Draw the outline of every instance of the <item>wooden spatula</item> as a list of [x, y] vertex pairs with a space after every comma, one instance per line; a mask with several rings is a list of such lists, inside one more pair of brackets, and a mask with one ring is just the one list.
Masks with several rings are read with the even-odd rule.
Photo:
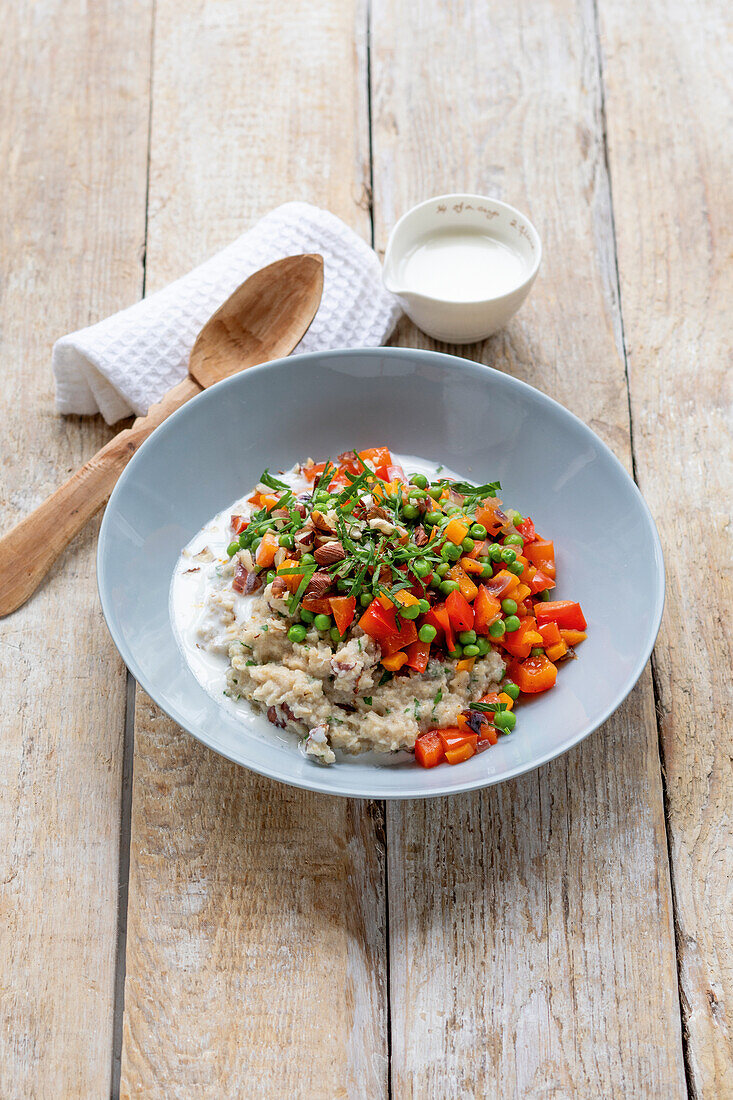
[[170, 390], [162, 400], [115, 437], [44, 502], [0, 540], [0, 617], [13, 612], [29, 598], [68, 543], [105, 504], [122, 470], [144, 440], [176, 409], [208, 387], [251, 366], [288, 355], [302, 338], [318, 310], [323, 288], [323, 258], [316, 253], [283, 258], [255, 273], [242, 284], [206, 323], [196, 340], [189, 359], [189, 377]]

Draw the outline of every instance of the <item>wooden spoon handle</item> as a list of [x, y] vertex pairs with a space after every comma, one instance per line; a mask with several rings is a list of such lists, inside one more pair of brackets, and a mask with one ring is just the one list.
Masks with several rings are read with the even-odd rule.
[[122, 431], [111, 440], [37, 508], [0, 540], [0, 617], [9, 614], [23, 604], [35, 590], [54, 562], [74, 537], [106, 503], [121, 472], [144, 440], [174, 411], [203, 390], [194, 380], [188, 377], [170, 391], [142, 417], [137, 418], [129, 428]]

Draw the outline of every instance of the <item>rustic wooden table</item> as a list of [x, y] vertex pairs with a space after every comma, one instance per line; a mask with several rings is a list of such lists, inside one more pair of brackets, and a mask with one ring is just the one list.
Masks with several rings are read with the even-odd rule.
[[[534, 774], [476, 795], [406, 805], [350, 802], [288, 789], [238, 769], [182, 733], [128, 679], [102, 621], [94, 582], [95, 527], [74, 543], [32, 602], [0, 625], [3, 697], [0, 749], [0, 1097], [181, 1097], [733, 1097], [733, 940], [730, 735], [731, 613], [730, 435], [726, 434], [731, 243], [728, 6], [724, 1], [482, 0], [269, 0], [20, 0], [5, 7], [0, 74], [6, 108], [0, 128], [2, 514], [5, 527], [21, 517], [111, 435], [100, 420], [55, 416], [49, 360], [53, 338], [133, 302], [198, 263], [283, 199], [304, 198], [332, 209], [381, 250], [397, 216], [413, 202], [451, 188], [486, 191], [526, 209], [543, 237], [546, 258], [531, 299], [505, 333], [467, 352], [547, 391], [583, 418], [633, 471], [659, 524], [668, 570], [667, 610], [653, 662], [623, 708], [583, 745]], [[396, 342], [428, 347], [422, 334], [403, 322]]]

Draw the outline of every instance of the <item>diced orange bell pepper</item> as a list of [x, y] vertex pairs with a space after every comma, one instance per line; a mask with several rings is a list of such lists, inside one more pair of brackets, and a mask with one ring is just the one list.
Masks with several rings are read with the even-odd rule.
[[436, 732], [432, 730], [418, 736], [415, 743], [415, 754], [416, 760], [422, 767], [429, 768], [438, 765], [444, 758], [445, 751], [442, 741]]
[[[290, 592], [295, 593], [301, 584], [306, 567], [302, 566], [302, 573], [300, 570], [300, 563], [292, 559], [286, 559], [278, 566], [277, 575], [285, 574], [287, 570], [298, 569], [298, 572], [283, 575], [282, 578]], [[328, 608], [325, 613], [330, 613]], [[309, 610], [314, 610], [310, 607]], [[304, 601], [304, 607], [306, 606]]]
[[523, 553], [529, 562], [551, 579], [555, 579], [556, 574], [554, 545], [552, 540], [538, 539], [525, 545]]
[[523, 572], [523, 580], [530, 589], [532, 594], [537, 594], [543, 591], [551, 589], [555, 587], [555, 581], [540, 570], [530, 564]]
[[481, 584], [473, 604], [474, 616], [474, 623], [473, 628], [477, 634], [487, 634], [489, 626], [501, 616], [501, 608], [499, 599], [489, 593], [490, 592]]
[[408, 659], [408, 654], [402, 651], [398, 651], [393, 654], [381, 657], [381, 662], [385, 669], [392, 672], [397, 671], [407, 663]]
[[481, 574], [484, 569], [484, 565], [473, 558], [469, 556], [465, 556], [460, 559], [460, 565], [465, 572], [471, 574]]
[[531, 595], [531, 590], [528, 585], [520, 582], [520, 583], [512, 593], [512, 597], [516, 602], [521, 602], [527, 599], [527, 597]]
[[274, 562], [275, 555], [279, 547], [278, 537], [271, 531], [266, 531], [256, 552], [255, 561], [257, 565], [265, 567], [271, 566]]
[[356, 597], [329, 597], [330, 608], [334, 618], [335, 624], [340, 634], [343, 635], [353, 622], [356, 606]]
[[513, 656], [522, 659], [529, 657], [532, 648], [536, 646], [543, 646], [542, 635], [537, 631], [536, 620], [532, 617], [528, 617], [521, 620], [518, 630], [506, 633], [497, 641], [503, 648]]
[[318, 463], [320, 464], [315, 464], [309, 467], [305, 465], [302, 469], [302, 472], [305, 479], [310, 482], [314, 482], [324, 471], [326, 467], [325, 463]]
[[478, 589], [476, 585], [464, 571], [460, 564], [456, 564], [448, 571], [447, 578], [458, 582], [460, 592], [469, 603], [473, 601], [478, 593]]
[[240, 515], [231, 515], [231, 526], [234, 535], [240, 535], [249, 525], [249, 521]]
[[462, 518], [455, 516], [448, 524], [444, 532], [446, 540], [459, 546], [467, 536], [469, 528]]
[[551, 661], [556, 662], [566, 655], [568, 651], [567, 643], [562, 640], [559, 643], [546, 647], [546, 654]]
[[456, 671], [472, 671], [475, 661], [475, 657], [471, 657], [469, 658], [462, 658], [457, 662], [456, 667]]
[[557, 667], [544, 655], [538, 655], [521, 661], [513, 662], [509, 670], [510, 679], [519, 687], [521, 692], [529, 694], [541, 693], [553, 687], [557, 677]]
[[400, 604], [403, 606], [408, 606], [413, 605], [419, 602], [419, 599], [408, 589], [401, 589], [395, 593], [394, 598], [395, 602]]
[[567, 645], [573, 647], [579, 644], [587, 638], [587, 634], [584, 630], [570, 629], [561, 629], [560, 633], [562, 640], [566, 642]]
[[392, 457], [389, 449], [385, 447], [378, 447], [364, 450], [359, 452], [359, 457], [364, 461], [371, 461], [375, 467], [392, 464]]
[[445, 750], [445, 759], [449, 764], [454, 765], [465, 761], [471, 758], [476, 752], [476, 743], [478, 738], [474, 743], [467, 742], [461, 745]]
[[507, 710], [512, 710], [514, 705], [514, 700], [508, 695], [504, 692], [500, 692], [498, 696], [498, 702], [506, 706]]
[[504, 521], [498, 518], [496, 513], [501, 510], [501, 502], [495, 498], [489, 498], [477, 507], [476, 512], [476, 522], [481, 524], [486, 527], [487, 531], [490, 536], [496, 534], [501, 528]]
[[267, 494], [260, 494], [260, 503], [261, 507], [265, 507], [267, 511], [271, 511], [276, 507], [279, 502], [279, 496]]

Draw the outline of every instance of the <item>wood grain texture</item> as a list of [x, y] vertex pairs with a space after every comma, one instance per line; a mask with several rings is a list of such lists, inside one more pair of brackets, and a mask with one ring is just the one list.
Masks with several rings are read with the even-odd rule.
[[[95, 525], [62, 558], [34, 600], [0, 625], [0, 678], [3, 688], [0, 739], [0, 1090], [2, 1097], [101, 1097], [109, 1093], [117, 894], [121, 743], [124, 718], [125, 676], [101, 618], [94, 579]], [[25, 514], [110, 437], [100, 422], [55, 416], [49, 353], [54, 338], [135, 301], [141, 290], [148, 110], [150, 6], [147, 0], [125, 4], [40, 1], [5, 5], [0, 43], [0, 81], [5, 109], [0, 130], [0, 175], [3, 200], [0, 215], [0, 383], [3, 441], [0, 451], [2, 531]]]
[[731, 514], [733, 495], [731, 308], [733, 297], [733, 205], [730, 186], [733, 55], [729, 4], [708, 0], [692, 9], [670, 0], [644, 6], [602, 0], [600, 11], [607, 103], [609, 159], [613, 186], [620, 278], [638, 479], [659, 525], [668, 571], [667, 607], [654, 662], [664, 760], [677, 924], [682, 1003], [691, 1090], [695, 1097], [733, 1097], [733, 772], [731, 768], [733, 553]]
[[[567, 756], [516, 782], [463, 798], [387, 808], [391, 972], [392, 1078], [395, 1096], [685, 1096], [685, 1088], [662, 792], [652, 691], [648, 670], [625, 706], [603, 728]], [[383, 248], [391, 224], [409, 205], [431, 194], [464, 189], [497, 195], [527, 211], [543, 238], [545, 260], [529, 302], [503, 334], [463, 352], [528, 381], [559, 399], [592, 426], [630, 467], [628, 410], [616, 284], [610, 198], [605, 169], [598, 54], [593, 6], [583, 0], [509, 4], [376, 2], [371, 16], [375, 225], [377, 244]], [[431, 346], [405, 322], [399, 342]]]
[[[150, 1098], [249, 1096], [375, 1097], [384, 1095], [387, 1081], [386, 978], [383, 817], [379, 807], [307, 794], [261, 779], [219, 758], [177, 728], [143, 697], [137, 704], [122, 1095]], [[361, 5], [327, 0], [314, 9], [303, 3], [179, 3], [157, 0], [148, 263], [149, 287], [159, 287], [235, 237], [254, 219], [279, 202], [300, 197], [329, 207], [369, 238], [369, 222], [363, 199], [368, 173], [364, 70], [353, 44], [365, 41], [366, 17]]]

